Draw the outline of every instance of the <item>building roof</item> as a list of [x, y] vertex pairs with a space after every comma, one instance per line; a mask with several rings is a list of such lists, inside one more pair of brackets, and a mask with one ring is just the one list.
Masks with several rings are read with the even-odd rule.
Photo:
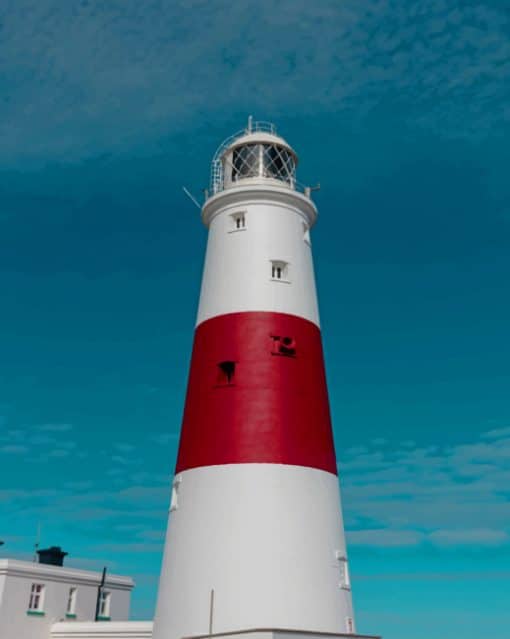
[[[0, 559], [0, 575], [13, 576], [36, 579], [43, 579], [51, 581], [70, 582], [85, 585], [97, 585], [101, 581], [102, 573], [100, 572], [79, 569], [63, 566], [57, 566], [32, 562], [10, 559]], [[134, 580], [130, 577], [106, 573], [105, 586], [123, 590], [131, 590], [134, 586]]]

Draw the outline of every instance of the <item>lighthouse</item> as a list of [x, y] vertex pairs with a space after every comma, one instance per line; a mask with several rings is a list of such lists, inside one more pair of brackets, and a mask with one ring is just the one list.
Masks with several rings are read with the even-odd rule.
[[270, 124], [250, 121], [247, 128], [224, 142], [213, 157], [210, 188], [202, 209], [202, 220], [209, 232], [178, 455], [173, 483], [169, 518], [154, 626], [154, 639], [179, 639], [183, 637], [260, 632], [355, 634], [348, 557], [345, 543], [338, 480], [325, 373], [310, 233], [318, 215], [309, 188], [300, 188], [296, 180], [297, 154]]

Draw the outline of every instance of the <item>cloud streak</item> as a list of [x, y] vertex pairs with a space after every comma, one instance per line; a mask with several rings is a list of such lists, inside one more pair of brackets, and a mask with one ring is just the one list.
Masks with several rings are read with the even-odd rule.
[[177, 133], [206, 114], [220, 121], [226, 113], [252, 111], [277, 118], [290, 112], [305, 117], [312, 113], [348, 113], [350, 117], [361, 117], [382, 103], [406, 105], [409, 119], [419, 126], [458, 136], [480, 137], [509, 117], [503, 82], [509, 71], [510, 50], [507, 12], [487, 3], [453, 5], [445, 0], [411, 3], [400, 0], [351, 0], [314, 3], [283, 0], [276, 5], [268, 0], [241, 3], [150, 0], [142, 4], [133, 0], [112, 0], [107, 3], [56, 3], [49, 0], [12, 0], [2, 3], [0, 18], [3, 27], [0, 63], [4, 99], [0, 106], [0, 129], [4, 158], [15, 162], [24, 157], [53, 157], [73, 160], [94, 153], [130, 148]]
[[356, 454], [347, 454], [340, 466], [350, 542], [357, 545], [380, 546], [409, 546], [426, 543], [438, 546], [489, 546], [507, 544], [510, 540], [509, 532], [510, 510], [509, 492], [510, 468], [510, 442], [506, 428], [485, 432], [478, 441], [447, 447], [432, 446], [412, 449], [405, 446], [368, 451], [362, 449]]

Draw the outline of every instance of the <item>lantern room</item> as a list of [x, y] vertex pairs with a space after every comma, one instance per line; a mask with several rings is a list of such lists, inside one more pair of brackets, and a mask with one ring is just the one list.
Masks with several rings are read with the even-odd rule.
[[296, 189], [296, 168], [298, 161], [297, 155], [284, 139], [277, 135], [273, 124], [262, 122], [254, 122], [249, 118], [247, 128], [229, 138], [218, 148], [212, 163], [211, 188], [212, 195], [229, 188], [262, 181], [266, 183], [271, 182], [276, 186], [282, 186], [292, 189]]

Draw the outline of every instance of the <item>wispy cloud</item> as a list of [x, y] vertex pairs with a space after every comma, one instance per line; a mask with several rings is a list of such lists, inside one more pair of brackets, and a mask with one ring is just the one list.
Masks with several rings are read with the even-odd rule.
[[159, 445], [166, 445], [173, 441], [177, 441], [179, 438], [179, 432], [169, 432], [167, 433], [163, 433], [156, 435], [152, 436], [151, 439], [155, 443]]
[[441, 530], [432, 532], [428, 538], [439, 545], [451, 545], [455, 546], [464, 545], [499, 545], [509, 541], [509, 536], [507, 532], [503, 530], [497, 530], [483, 528], [479, 529], [457, 530]]
[[350, 545], [366, 545], [376, 547], [397, 547], [414, 546], [420, 543], [424, 538], [424, 534], [417, 531], [405, 530], [377, 529], [369, 529], [365, 530], [359, 530], [350, 532], [348, 536], [348, 541]]
[[6, 428], [0, 435], [0, 454], [7, 455], [24, 455], [26, 460], [31, 462], [44, 463], [49, 458], [65, 458], [74, 454], [77, 447], [76, 442], [68, 439], [63, 439], [63, 436], [69, 434], [73, 428], [72, 424], [62, 423], [54, 423], [50, 424], [43, 424], [29, 425], [22, 428]]
[[42, 432], [49, 433], [57, 433], [68, 432], [72, 430], [73, 426], [67, 423], [53, 423], [51, 424], [43, 424], [35, 426], [35, 430]]
[[22, 454], [26, 453], [28, 450], [27, 446], [13, 444], [11, 445], [0, 446], [0, 453], [9, 454]]
[[425, 4], [392, 0], [331, 0], [319, 3], [292, 0], [233, 3], [224, 1], [195, 3], [154, 0], [100, 3], [56, 4], [47, 0], [6, 0], [0, 9], [2, 27], [2, 54], [0, 61], [3, 100], [0, 109], [0, 127], [4, 157], [55, 155], [61, 159], [139, 145], [140, 141], [176, 133], [205, 112], [220, 120], [227, 112], [248, 110], [271, 115], [345, 112], [360, 117], [384, 101], [409, 105], [408, 117], [424, 128], [440, 129], [450, 135], [479, 136], [509, 117], [504, 85], [509, 63], [508, 13], [495, 5], [431, 0]]
[[378, 546], [404, 546], [428, 543], [439, 546], [458, 545], [484, 546], [505, 544], [509, 542], [510, 503], [509, 499], [510, 461], [510, 441], [506, 428], [484, 432], [478, 441], [447, 447], [433, 446], [412, 448], [400, 446], [367, 452], [362, 450], [357, 454], [347, 454], [340, 466], [350, 542], [354, 544]]

